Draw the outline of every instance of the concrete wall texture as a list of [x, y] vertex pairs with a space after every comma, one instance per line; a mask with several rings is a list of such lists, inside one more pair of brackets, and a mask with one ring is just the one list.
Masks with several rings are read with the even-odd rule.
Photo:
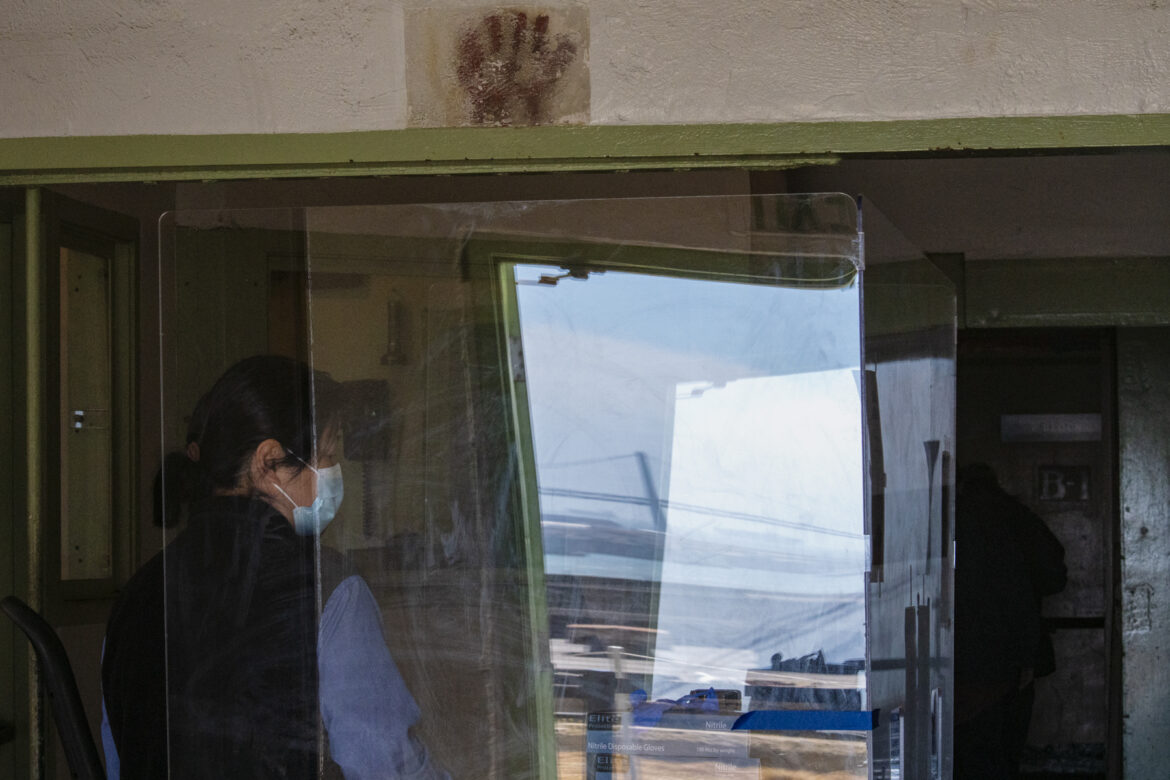
[[1170, 710], [1165, 705], [1165, 693], [1170, 685], [1170, 644], [1165, 627], [1170, 624], [1170, 599], [1167, 595], [1167, 563], [1170, 532], [1170, 489], [1166, 478], [1170, 455], [1170, 346], [1165, 329], [1122, 329], [1118, 341], [1118, 402], [1120, 461], [1122, 583], [1122, 638], [1125, 649], [1123, 664], [1123, 734], [1126, 778], [1165, 777], [1167, 768], [1166, 734], [1170, 732]]
[[[449, 0], [250, 0], [84, 0], [75, 3], [5, 0], [0, 27], [0, 137], [142, 134], [196, 134], [384, 130], [424, 124], [547, 123], [637, 124], [899, 119], [987, 116], [1170, 113], [1170, 2], [1163, 0], [759, 0], [596, 0], [528, 6]], [[408, 88], [431, 78], [427, 89]]]

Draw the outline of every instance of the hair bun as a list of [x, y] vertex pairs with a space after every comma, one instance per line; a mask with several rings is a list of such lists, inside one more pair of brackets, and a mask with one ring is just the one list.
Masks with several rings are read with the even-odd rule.
[[168, 528], [177, 524], [182, 508], [192, 500], [198, 478], [199, 467], [197, 462], [199, 455], [198, 445], [192, 442], [185, 451], [175, 451], [168, 454], [154, 480], [154, 524], [159, 527]]

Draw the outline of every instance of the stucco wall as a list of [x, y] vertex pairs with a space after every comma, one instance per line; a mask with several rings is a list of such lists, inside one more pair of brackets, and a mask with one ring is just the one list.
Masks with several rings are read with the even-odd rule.
[[[919, 0], [871, 2], [837, 0], [589, 0], [573, 19], [584, 19], [590, 109], [569, 119], [597, 124], [734, 122], [1170, 112], [1170, 4], [1163, 0]], [[488, 14], [500, 4], [433, 0], [249, 0], [85, 0], [73, 3], [7, 0], [0, 23], [0, 137], [106, 134], [341, 131], [401, 128], [408, 124], [407, 69], [451, 66], [407, 51], [410, 14], [419, 7], [482, 8]]]

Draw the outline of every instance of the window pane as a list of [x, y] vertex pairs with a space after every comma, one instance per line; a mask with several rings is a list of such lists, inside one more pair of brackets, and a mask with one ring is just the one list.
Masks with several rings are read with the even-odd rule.
[[[858, 378], [860, 343], [858, 290], [852, 272], [828, 288], [798, 286], [801, 280], [770, 277], [739, 281], [609, 271], [559, 280], [557, 268], [519, 265], [514, 268], [535, 452], [550, 608], [550, 637], [562, 755], [586, 726], [586, 767], [600, 768], [612, 753], [647, 777], [758, 776], [781, 756], [809, 771], [865, 771], [865, 741], [726, 732], [745, 711], [788, 708], [861, 709], [864, 703], [865, 642], [862, 435]], [[735, 263], [731, 258], [711, 256], [711, 271]]]
[[[905, 672], [902, 611], [915, 597], [900, 581], [874, 621], [882, 590], [870, 582], [870, 446], [924, 407], [886, 402], [878, 429], [863, 354], [861, 245], [855, 200], [842, 195], [774, 196], [369, 206], [172, 213], [163, 220], [160, 258], [164, 448], [168, 547], [141, 575], [166, 593], [165, 623], [143, 627], [122, 607], [127, 627], [107, 639], [107, 667], [163, 686], [127, 702], [157, 701], [169, 760], [215, 775], [266, 766], [276, 725], [298, 736], [281, 760], [290, 766], [422, 764], [460, 778], [866, 777], [882, 755], [872, 735], [906, 699], [872, 683]], [[161, 632], [152, 676], [124, 649], [149, 630]], [[896, 398], [895, 373], [881, 372], [882, 397]], [[146, 591], [131, 582], [124, 606]], [[278, 406], [296, 422], [276, 424]], [[874, 641], [888, 654], [873, 665]], [[918, 514], [901, 526], [917, 535]], [[343, 495], [332, 522], [320, 521]]]

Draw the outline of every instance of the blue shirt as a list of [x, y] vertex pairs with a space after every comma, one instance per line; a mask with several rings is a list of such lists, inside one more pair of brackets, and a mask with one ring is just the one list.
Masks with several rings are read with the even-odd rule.
[[[329, 741], [330, 758], [340, 766], [347, 780], [370, 780], [376, 778], [417, 778], [421, 780], [450, 780], [446, 772], [431, 762], [425, 746], [409, 733], [419, 718], [419, 710], [391, 657], [382, 635], [380, 612], [365, 580], [354, 574], [340, 583], [324, 606], [318, 630], [317, 648], [320, 710]], [[103, 699], [101, 733], [109, 780], [120, 779], [120, 765]]]

